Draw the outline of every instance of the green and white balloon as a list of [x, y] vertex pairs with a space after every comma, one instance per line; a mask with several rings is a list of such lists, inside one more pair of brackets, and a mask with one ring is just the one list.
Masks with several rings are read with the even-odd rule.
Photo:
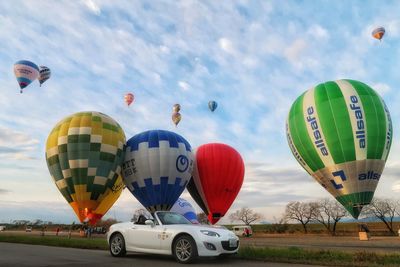
[[369, 204], [373, 198], [374, 192], [380, 179], [390, 150], [392, 139], [392, 124], [389, 111], [382, 98], [369, 86], [361, 82], [353, 80], [339, 80], [322, 83], [302, 94], [292, 105], [286, 124], [287, 139], [293, 154], [302, 167], [312, 176], [349, 211], [354, 218], [358, 218], [363, 206]]

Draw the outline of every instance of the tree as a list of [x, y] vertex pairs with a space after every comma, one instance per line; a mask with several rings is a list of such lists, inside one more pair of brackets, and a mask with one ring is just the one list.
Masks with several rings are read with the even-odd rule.
[[138, 219], [140, 215], [142, 215], [146, 217], [146, 218], [150, 218], [152, 217], [151, 215], [146, 209], [140, 208], [141, 209], [136, 209], [134, 212], [133, 216], [131, 220], [131, 222], [137, 222]]
[[229, 215], [229, 220], [230, 218], [231, 222], [236, 221], [241, 221], [247, 225], [249, 225], [254, 222], [263, 218], [262, 214], [258, 213], [247, 207], [244, 207], [239, 210], [237, 210], [233, 213]]
[[336, 233], [336, 228], [337, 224], [341, 219], [347, 215], [346, 209], [339, 203], [335, 200], [323, 199], [319, 201], [312, 204], [316, 206], [312, 209], [314, 212], [312, 218], [313, 220], [317, 221], [325, 226], [325, 227], [333, 237]]
[[289, 228], [289, 227], [286, 220], [287, 220], [284, 216], [280, 218], [279, 219], [274, 216], [273, 218], [274, 220], [274, 224], [273, 222], [271, 226], [271, 230], [272, 232], [281, 233], [285, 233]]
[[396, 214], [398, 214], [399, 216], [398, 204], [397, 202], [389, 199], [374, 198], [370, 204], [364, 208], [363, 214], [367, 216], [368, 217], [375, 217], [382, 221], [385, 225], [392, 235], [395, 235], [395, 232], [393, 228], [393, 220]]
[[198, 222], [201, 224], [209, 224], [208, 218], [206, 214], [203, 212], [198, 213], [196, 214]]
[[34, 224], [32, 225], [38, 226], [43, 224], [43, 221], [39, 219], [37, 219], [31, 223]]
[[310, 202], [308, 203], [295, 202], [291, 202], [286, 205], [285, 213], [284, 215], [287, 220], [292, 220], [300, 222], [302, 224], [304, 231], [304, 233], [307, 233], [307, 225], [312, 219], [315, 212], [316, 206], [315, 204]]

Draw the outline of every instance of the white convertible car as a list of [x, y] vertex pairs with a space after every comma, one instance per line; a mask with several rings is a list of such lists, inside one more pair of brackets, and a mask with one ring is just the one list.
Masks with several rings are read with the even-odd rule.
[[179, 263], [190, 263], [198, 256], [216, 256], [233, 254], [237, 253], [239, 246], [239, 239], [234, 233], [226, 229], [204, 225], [193, 224], [180, 214], [172, 212], [158, 211], [153, 214], [154, 219], [147, 219], [143, 216], [140, 216], [137, 222], [128, 222], [115, 224], [111, 226], [107, 236], [111, 255], [116, 257], [123, 256], [128, 252], [140, 252], [169, 255], [173, 255]]

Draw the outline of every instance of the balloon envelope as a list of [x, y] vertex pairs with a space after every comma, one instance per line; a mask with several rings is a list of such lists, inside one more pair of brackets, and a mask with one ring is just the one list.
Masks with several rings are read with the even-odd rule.
[[209, 101], [208, 106], [211, 111], [214, 112], [218, 105], [216, 101]]
[[244, 174], [244, 163], [239, 153], [233, 148], [225, 144], [213, 143], [200, 146], [196, 152], [196, 162], [193, 174], [193, 178], [188, 185], [187, 188], [192, 197], [208, 216], [209, 221], [214, 224], [222, 217], [224, 216], [232, 204], [240, 190], [243, 182]]
[[178, 213], [182, 215], [187, 219], [193, 223], [195, 224], [199, 224], [199, 221], [198, 223], [196, 212], [194, 208], [191, 204], [191, 203], [186, 200], [182, 198], [178, 198], [178, 199], [172, 207], [170, 211]]
[[125, 103], [129, 106], [134, 100], [134, 95], [131, 93], [127, 93], [124, 97], [124, 99]]
[[15, 75], [21, 90], [20, 92], [22, 93], [22, 89], [26, 87], [33, 81], [39, 77], [39, 69], [37, 65], [30, 61], [24, 60], [20, 60], [14, 64], [14, 73]]
[[350, 80], [338, 80], [320, 84], [302, 94], [292, 105], [286, 124], [288, 142], [293, 154], [302, 167], [312, 176], [349, 211], [354, 218], [358, 218], [363, 206], [370, 203], [384, 167], [390, 149], [392, 138], [392, 124], [389, 111], [381, 97], [369, 86], [358, 81]]
[[73, 209], [81, 222], [89, 220], [89, 224], [95, 224], [108, 210], [118, 198], [123, 188], [122, 180], [119, 176], [124, 154], [125, 135], [122, 129], [118, 123], [108, 116], [98, 112], [90, 111], [76, 113], [65, 118], [58, 123], [53, 129], [49, 135], [46, 146], [46, 159], [49, 171], [57, 187]]
[[172, 115], [172, 120], [176, 127], [178, 125], [181, 120], [181, 114], [177, 112], [174, 112]]
[[383, 37], [385, 33], [385, 28], [383, 27], [379, 27], [375, 29], [374, 29], [371, 34], [372, 34], [373, 37], [379, 40], [381, 40]]
[[162, 130], [151, 130], [136, 135], [128, 140], [126, 149], [125, 160], [122, 166], [123, 170], [122, 172], [125, 185], [138, 200], [148, 211], [153, 212], [157, 210], [169, 210], [177, 200], [183, 191], [191, 177], [193, 168], [194, 158], [190, 144], [181, 136], [173, 132]]
[[173, 113], [178, 113], [179, 112], [181, 108], [180, 104], [174, 104], [173, 107]]
[[50, 78], [51, 74], [51, 70], [48, 67], [44, 66], [40, 66], [39, 68], [40, 72], [39, 70], [39, 76], [38, 81], [39, 79], [40, 86], [46, 81]]

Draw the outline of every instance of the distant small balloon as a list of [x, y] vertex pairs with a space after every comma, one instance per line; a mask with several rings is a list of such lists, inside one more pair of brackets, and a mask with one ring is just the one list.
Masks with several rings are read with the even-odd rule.
[[134, 100], [134, 95], [131, 93], [127, 93], [124, 97], [124, 99], [127, 105], [130, 106], [130, 105]]
[[179, 112], [181, 108], [180, 104], [174, 104], [173, 107], [173, 112], [175, 113]]
[[24, 88], [26, 87], [35, 80], [39, 77], [39, 70], [38, 66], [34, 63], [30, 61], [24, 60], [20, 60], [14, 64], [14, 73], [20, 87], [20, 93], [22, 93]]
[[48, 67], [44, 66], [40, 66], [39, 69], [39, 76], [38, 81], [39, 79], [40, 86], [46, 81], [50, 78], [51, 74], [51, 70]]
[[380, 40], [382, 39], [385, 33], [385, 28], [383, 27], [377, 27], [379, 28], [375, 28], [372, 32], [372, 36], [377, 39]]
[[213, 112], [215, 111], [218, 105], [216, 101], [209, 101], [208, 105], [209, 109]]
[[174, 112], [172, 115], [172, 120], [176, 127], [178, 125], [181, 120], [181, 114], [177, 112]]

